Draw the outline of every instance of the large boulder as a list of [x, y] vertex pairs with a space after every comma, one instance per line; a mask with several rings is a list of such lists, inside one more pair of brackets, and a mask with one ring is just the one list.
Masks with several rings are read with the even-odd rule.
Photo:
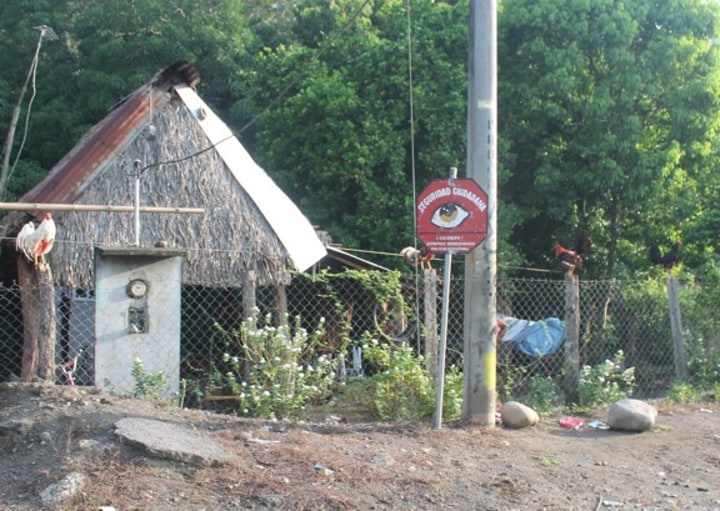
[[657, 416], [657, 410], [651, 405], [643, 401], [634, 399], [623, 399], [613, 404], [608, 411], [608, 418], [607, 422], [610, 428], [616, 430], [639, 432], [648, 431], [654, 427]]
[[511, 428], [523, 428], [536, 425], [539, 421], [539, 416], [535, 410], [521, 403], [512, 401], [504, 404], [501, 413], [502, 424]]

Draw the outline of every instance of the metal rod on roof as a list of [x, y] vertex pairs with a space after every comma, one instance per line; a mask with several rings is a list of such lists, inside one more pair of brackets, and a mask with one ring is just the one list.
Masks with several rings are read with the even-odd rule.
[[[12, 202], [0, 202], [0, 210], [17, 211], [65, 211], [88, 212], [102, 212], [131, 213], [135, 212], [135, 206], [105, 205], [79, 204], [51, 203], [34, 203]], [[171, 207], [149, 206], [140, 206], [139, 211], [145, 213], [197, 214], [205, 214], [205, 208]]]
[[135, 228], [135, 241], [134, 245], [139, 247], [140, 243], [140, 173], [140, 168], [141, 160], [135, 160], [134, 165], [135, 189], [135, 210], [134, 214]]

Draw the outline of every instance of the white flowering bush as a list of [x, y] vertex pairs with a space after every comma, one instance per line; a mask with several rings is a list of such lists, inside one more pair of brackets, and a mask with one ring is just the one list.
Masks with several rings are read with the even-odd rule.
[[613, 358], [595, 366], [584, 366], [581, 373], [579, 391], [581, 405], [589, 408], [611, 404], [619, 400], [629, 397], [635, 390], [635, 368], [631, 367], [623, 370], [624, 353], [620, 349]]
[[317, 349], [324, 332], [324, 320], [320, 321], [318, 328], [310, 334], [300, 326], [300, 317], [296, 318], [293, 325], [273, 326], [270, 314], [261, 320], [256, 313], [254, 317], [242, 323], [239, 336], [243, 357], [224, 355], [223, 360], [230, 369], [224, 374], [216, 376], [237, 399], [239, 414], [245, 416], [278, 419], [303, 417], [306, 413], [308, 405], [330, 396], [335, 383], [335, 362], [330, 356], [319, 354]]

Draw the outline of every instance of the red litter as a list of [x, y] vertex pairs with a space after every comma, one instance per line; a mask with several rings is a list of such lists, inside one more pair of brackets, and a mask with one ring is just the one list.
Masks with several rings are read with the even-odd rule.
[[585, 425], [585, 421], [583, 419], [571, 417], [565, 417], [567, 418], [559, 419], [559, 423], [562, 427], [570, 429], [579, 429]]

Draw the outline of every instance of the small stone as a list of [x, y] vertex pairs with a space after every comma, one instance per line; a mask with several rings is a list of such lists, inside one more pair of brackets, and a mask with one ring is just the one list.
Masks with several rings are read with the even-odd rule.
[[82, 439], [78, 441], [78, 447], [82, 450], [90, 450], [96, 448], [100, 443], [99, 441], [91, 439]]
[[63, 479], [58, 482], [47, 487], [40, 494], [40, 498], [45, 505], [54, 505], [64, 500], [71, 498], [82, 490], [86, 482], [86, 478], [82, 473], [76, 472], [72, 472]]
[[246, 431], [241, 431], [238, 436], [239, 436], [239, 438], [245, 441], [252, 441], [253, 439], [253, 437], [251, 433]]

